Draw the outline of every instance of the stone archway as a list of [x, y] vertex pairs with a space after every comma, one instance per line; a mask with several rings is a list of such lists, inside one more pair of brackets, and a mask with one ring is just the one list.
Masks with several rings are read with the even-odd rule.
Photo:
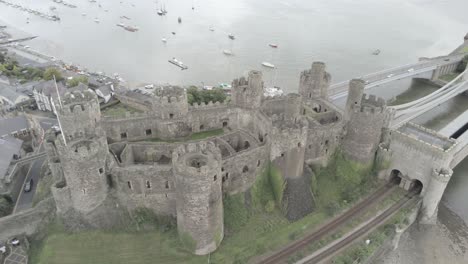
[[397, 185], [399, 185], [401, 182], [402, 178], [402, 174], [399, 170], [395, 169], [393, 169], [390, 174], [389, 181], [390, 182], [392, 182], [396, 184]]
[[416, 194], [420, 194], [422, 191], [423, 187], [423, 183], [420, 181], [416, 179], [411, 182], [411, 185], [409, 189], [410, 192], [414, 192]]

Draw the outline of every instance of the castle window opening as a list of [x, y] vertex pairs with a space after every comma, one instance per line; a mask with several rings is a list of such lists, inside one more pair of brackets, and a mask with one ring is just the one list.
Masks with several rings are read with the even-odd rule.
[[124, 132], [119, 135], [121, 135], [121, 139], [126, 139], [127, 138], [127, 134], [128, 133]]
[[299, 147], [301, 147], [301, 143], [300, 142], [296, 145]]
[[312, 96], [312, 93], [309, 93], [309, 98], [313, 97]]
[[168, 194], [165, 194], [165, 197], [168, 198]]
[[311, 149], [312, 147], [312, 145], [308, 145], [308, 148]]
[[127, 181], [127, 185], [129, 189], [132, 189], [132, 185], [130, 181]]
[[204, 130], [204, 125], [200, 125], [199, 130]]
[[225, 169], [224, 168], [223, 166], [221, 169], [221, 170], [223, 173]]
[[169, 183], [167, 180], [165, 183], [165, 188], [168, 189], [169, 189]]
[[328, 146], [329, 142], [329, 140], [325, 140], [325, 146]]
[[243, 92], [246, 92], [247, 88], [245, 86], [243, 89]]
[[250, 147], [250, 143], [248, 141], [244, 141], [244, 149], [248, 149]]
[[150, 180], [149, 182], [147, 179], [146, 184], [147, 189], [151, 189], [151, 185]]
[[224, 183], [226, 179], [224, 178], [226, 177], [222, 177], [222, 183]]
[[173, 119], [174, 115], [173, 113], [170, 113], [169, 116], [170, 119]]
[[245, 173], [249, 171], [249, 170], [248, 166], [244, 166], [242, 172]]
[[216, 181], [217, 179], [217, 175], [214, 175], [213, 180]]
[[227, 127], [228, 126], [228, 122], [227, 121], [223, 121], [222, 124], [223, 127]]
[[225, 173], [227, 174], [225, 176], [226, 180], [229, 179], [229, 173]]
[[258, 168], [261, 164], [261, 161], [259, 159], [257, 162], [257, 166]]
[[306, 113], [306, 109], [304, 107], [302, 114], [305, 115]]
[[99, 168], [99, 172], [101, 175], [104, 171], [104, 169], [103, 168]]
[[83, 194], [86, 194], [86, 189], [82, 189]]
[[259, 141], [263, 143], [264, 138], [260, 133], [258, 137], [259, 139]]
[[152, 130], [150, 129], [146, 129], [145, 133], [146, 133], [147, 136], [152, 135]]
[[284, 157], [285, 154], [283, 153], [281, 153], [281, 157]]

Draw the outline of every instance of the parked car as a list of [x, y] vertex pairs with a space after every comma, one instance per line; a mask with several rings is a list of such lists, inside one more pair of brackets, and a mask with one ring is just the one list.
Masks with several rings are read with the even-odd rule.
[[25, 184], [24, 191], [25, 192], [30, 192], [32, 190], [33, 184], [33, 179], [31, 179]]
[[413, 72], [414, 70], [415, 69], [412, 68], [408, 69], [408, 72]]
[[14, 246], [16, 246], [20, 245], [20, 243], [19, 239], [15, 238], [13, 238], [10, 240], [10, 244]]
[[386, 77], [389, 78], [390, 78], [394, 76], [394, 74], [390, 74]]

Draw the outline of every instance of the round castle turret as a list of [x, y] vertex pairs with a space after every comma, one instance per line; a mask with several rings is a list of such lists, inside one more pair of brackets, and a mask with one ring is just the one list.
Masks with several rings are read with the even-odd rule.
[[55, 106], [57, 111], [57, 115], [62, 128], [63, 138], [60, 134], [56, 136], [54, 144], [56, 152], [52, 151], [48, 151], [48, 155], [58, 156], [61, 168], [65, 179], [65, 183], [68, 188], [72, 207], [77, 211], [85, 213], [91, 211], [101, 204], [107, 196], [106, 165], [106, 161], [108, 150], [106, 138], [99, 125], [100, 115], [100, 110], [96, 95], [88, 90], [83, 92], [67, 93], [62, 99], [61, 104], [57, 102]]
[[219, 149], [211, 142], [201, 142], [199, 143], [191, 143], [178, 147], [173, 153], [173, 161], [174, 173], [176, 184], [176, 198], [177, 226], [180, 238], [184, 242], [193, 244], [194, 253], [198, 255], [204, 255], [213, 252], [218, 247], [222, 240], [224, 235], [221, 168], [221, 154]]
[[345, 119], [348, 121], [355, 105], [361, 105], [361, 101], [364, 94], [365, 82], [364, 80], [360, 79], [352, 79], [349, 84], [348, 95], [345, 108]]
[[187, 95], [184, 89], [179, 87], [162, 87], [154, 90], [154, 97], [152, 103], [152, 110], [156, 115], [158, 117], [162, 119], [174, 119], [184, 117], [188, 114], [188, 104]]
[[[369, 165], [374, 161], [375, 153], [380, 142], [383, 128], [387, 119], [388, 113], [386, 109], [386, 104], [384, 99], [375, 97], [374, 95], [370, 95], [367, 99], [365, 95], [359, 100], [353, 97], [353, 105], [349, 114], [349, 120], [347, 126], [347, 132], [343, 141], [342, 150], [346, 157], [354, 161]], [[354, 102], [358, 102], [355, 105]]]
[[432, 176], [424, 193], [422, 208], [422, 216], [421, 221], [424, 223], [429, 223], [435, 221], [437, 213], [438, 206], [446, 187], [453, 173], [452, 169], [445, 168], [440, 169], [433, 169]]
[[328, 98], [328, 90], [331, 80], [331, 75], [325, 71], [326, 65], [322, 62], [313, 62], [311, 69], [302, 72], [300, 75], [299, 93], [306, 99]]
[[243, 77], [236, 79], [232, 82], [232, 97], [231, 95], [233, 105], [243, 108], [252, 109], [257, 109], [261, 106], [261, 102], [263, 97], [263, 87], [264, 89], [263, 75], [261, 71], [250, 71], [247, 80]]
[[94, 135], [96, 132], [96, 127], [101, 118], [100, 107], [96, 94], [90, 91], [85, 91], [81, 92], [78, 91], [69, 93], [62, 97], [61, 104], [59, 102], [55, 102], [55, 106], [62, 130], [67, 140], [74, 139], [78, 137], [84, 137], [87, 135]]

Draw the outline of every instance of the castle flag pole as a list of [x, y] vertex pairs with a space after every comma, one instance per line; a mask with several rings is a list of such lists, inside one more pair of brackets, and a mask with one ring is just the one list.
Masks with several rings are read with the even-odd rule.
[[[54, 108], [57, 118], [58, 123], [60, 130], [65, 146], [67, 146], [66, 138], [65, 137], [60, 120], [60, 119], [59, 115], [57, 111], [54, 103], [52, 103], [52, 107]], [[58, 87], [56, 81], [55, 75], [53, 75], [55, 86], [58, 98], [59, 103], [61, 110], [63, 107], [61, 101], [60, 95], [59, 94]]]

